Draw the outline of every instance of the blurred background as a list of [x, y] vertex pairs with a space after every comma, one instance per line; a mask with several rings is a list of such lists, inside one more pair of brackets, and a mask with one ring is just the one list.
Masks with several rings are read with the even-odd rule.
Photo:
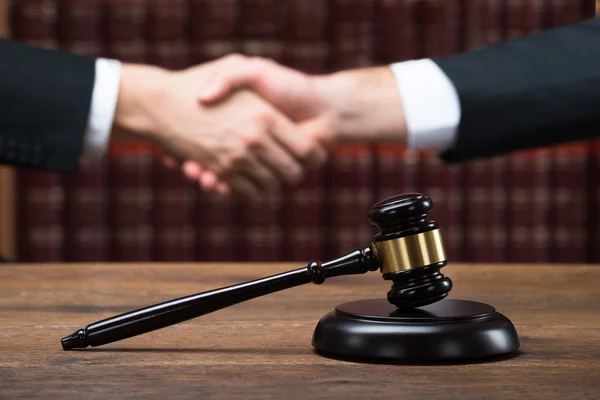
[[[332, 258], [369, 243], [375, 231], [366, 218], [373, 203], [391, 195], [417, 191], [431, 196], [434, 202], [432, 217], [440, 223], [451, 262], [522, 262], [541, 263], [600, 262], [600, 142], [586, 142], [551, 148], [541, 148], [450, 167], [441, 163], [434, 154], [387, 145], [346, 146], [335, 149], [325, 167], [308, 175], [300, 187], [290, 188], [251, 204], [240, 198], [216, 198], [185, 181], [178, 172], [163, 168], [156, 149], [134, 142], [113, 147], [104, 161], [83, 163], [80, 174], [65, 176], [24, 169], [3, 168], [0, 177], [0, 250], [5, 257], [18, 262], [201, 261], [303, 261]], [[180, 69], [234, 52], [271, 57], [279, 62], [313, 74], [425, 57], [444, 56], [591, 18], [597, 10], [593, 0], [0, 0], [0, 31], [2, 35], [33, 45]]]

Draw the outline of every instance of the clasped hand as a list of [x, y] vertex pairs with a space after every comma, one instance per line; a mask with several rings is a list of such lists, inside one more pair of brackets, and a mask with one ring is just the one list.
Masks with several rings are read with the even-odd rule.
[[202, 88], [206, 88], [215, 83], [221, 73], [243, 68], [249, 60], [242, 56], [228, 56], [216, 61], [180, 71], [167, 71], [155, 67], [126, 65], [123, 69], [121, 86], [115, 118], [117, 125], [124, 128], [116, 137], [126, 137], [126, 132], [134, 132], [165, 151], [164, 163], [171, 167], [180, 166], [188, 178], [199, 181], [206, 188], [224, 194], [233, 191], [253, 196], [278, 188], [282, 183], [292, 185], [299, 184], [307, 168], [318, 168], [326, 159], [326, 151], [322, 141], [299, 123], [297, 110], [282, 110], [254, 91], [247, 88], [222, 88], [207, 102], [199, 101]]
[[207, 190], [223, 194], [238, 192], [252, 196], [276, 189], [283, 183], [298, 185], [307, 169], [320, 167], [326, 160], [328, 148], [334, 144], [346, 142], [371, 142], [376, 141], [406, 143], [407, 131], [400, 94], [397, 90], [391, 70], [385, 66], [346, 71], [320, 76], [308, 75], [263, 58], [230, 55], [203, 65], [175, 72], [144, 66], [126, 66], [123, 71], [115, 121], [117, 137], [131, 131], [165, 150], [165, 165], [181, 168], [188, 178], [198, 182]]

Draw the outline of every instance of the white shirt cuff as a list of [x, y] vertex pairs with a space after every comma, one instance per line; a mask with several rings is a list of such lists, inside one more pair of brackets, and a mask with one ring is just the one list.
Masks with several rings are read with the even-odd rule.
[[391, 64], [390, 66], [396, 80], [403, 104], [408, 131], [408, 148], [418, 150], [434, 150], [438, 152], [442, 152], [451, 148], [455, 142], [461, 114], [460, 103], [455, 87], [451, 81], [436, 63], [429, 59], [422, 59]]
[[107, 148], [117, 103], [120, 83], [121, 67], [121, 61], [99, 58], [97, 58], [95, 68], [95, 79], [88, 122], [84, 137], [83, 156], [88, 157], [101, 158], [105, 153]]

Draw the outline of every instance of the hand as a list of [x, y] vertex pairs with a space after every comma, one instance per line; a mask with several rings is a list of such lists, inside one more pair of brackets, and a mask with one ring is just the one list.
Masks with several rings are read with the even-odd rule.
[[[236, 55], [223, 58], [216, 62], [229, 62], [228, 68], [221, 68], [212, 80], [212, 84], [201, 91], [197, 99], [203, 104], [209, 104], [220, 99], [232, 91], [244, 87], [250, 88], [297, 123], [304, 134], [323, 143], [327, 146], [343, 142], [360, 142], [387, 141], [399, 143], [406, 143], [407, 129], [401, 100], [393, 75], [388, 67], [367, 68], [320, 76], [308, 75], [263, 58]], [[196, 163], [186, 165], [190, 178], [198, 179], [208, 188], [215, 185], [217, 181], [212, 173]]]
[[294, 184], [301, 179], [305, 167], [321, 164], [325, 157], [324, 151], [315, 140], [301, 134], [296, 126], [280, 112], [255, 94], [247, 90], [239, 90], [210, 105], [198, 105], [194, 88], [198, 85], [206, 85], [218, 69], [213, 62], [178, 72], [169, 72], [158, 68], [129, 65], [124, 66], [115, 120], [117, 126], [160, 146], [173, 161], [180, 162], [192, 161], [200, 164], [211, 170], [220, 181], [225, 182], [234, 190], [250, 195], [255, 195], [262, 191], [275, 188], [281, 180]]
[[[336, 127], [336, 116], [327, 100], [319, 91], [319, 79], [314, 77], [280, 65], [269, 60], [257, 57], [251, 58], [240, 55], [229, 55], [214, 62], [221, 66], [211, 80], [212, 84], [206, 86], [201, 92], [197, 99], [203, 104], [210, 104], [220, 100], [233, 91], [245, 86], [250, 88], [298, 124], [300, 131], [306, 136], [318, 141], [326, 146], [330, 145], [335, 141]], [[198, 180], [205, 189], [214, 189], [218, 192], [226, 191], [226, 187], [207, 166], [194, 162], [186, 162], [183, 166], [184, 172], [189, 178]], [[166, 164], [172, 166], [177, 164], [167, 158]]]

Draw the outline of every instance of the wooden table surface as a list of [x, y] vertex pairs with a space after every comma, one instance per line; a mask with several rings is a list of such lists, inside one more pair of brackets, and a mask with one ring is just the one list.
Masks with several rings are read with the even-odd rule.
[[357, 399], [454, 399], [525, 398], [600, 399], [600, 266], [450, 265], [443, 271], [454, 280], [454, 288], [449, 297], [488, 302], [513, 321], [520, 335], [521, 347], [519, 355], [498, 361], [464, 365], [374, 365], [328, 359], [314, 353], [311, 344], [312, 331], [319, 319], [340, 303], [360, 299], [384, 297], [390, 287], [377, 271], [365, 275], [332, 279], [320, 286], [310, 284], [249, 301], [188, 322], [101, 347], [75, 351], [62, 351], [60, 338], [94, 321], [143, 306], [198, 292], [246, 281], [300, 267], [296, 264], [244, 265], [173, 264], [123, 265], [70, 264], [66, 265], [0, 265], [0, 398], [105, 399], [109, 398], [280, 399], [308, 398]]

